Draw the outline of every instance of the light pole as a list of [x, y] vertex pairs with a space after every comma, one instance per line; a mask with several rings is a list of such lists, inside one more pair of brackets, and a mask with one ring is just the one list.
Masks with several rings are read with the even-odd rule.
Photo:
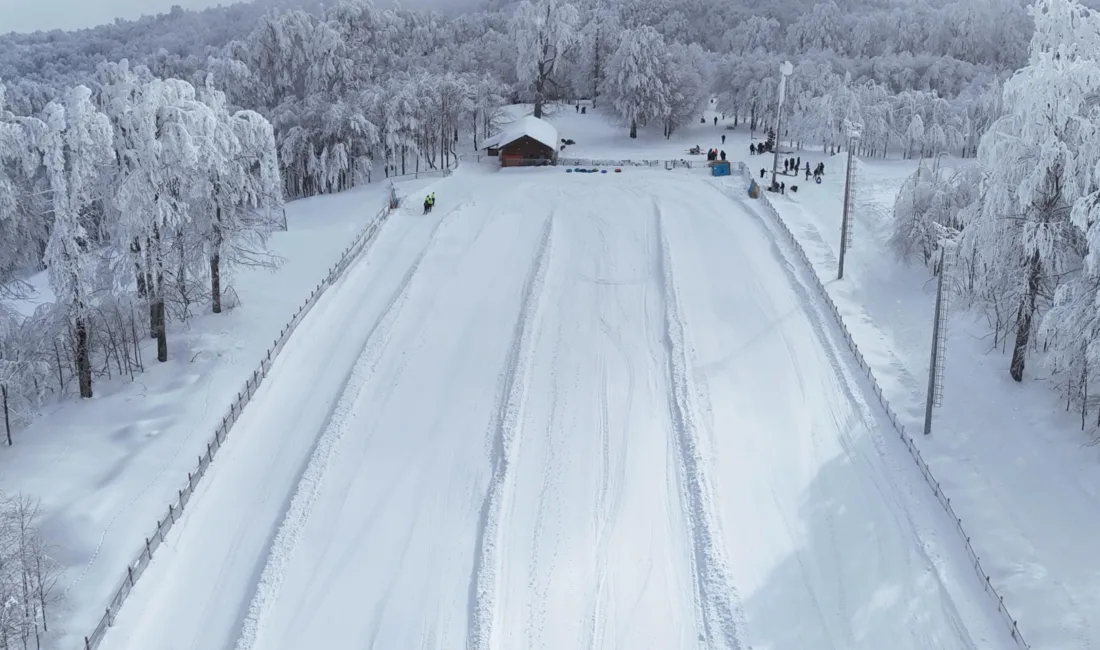
[[847, 123], [848, 150], [846, 176], [844, 192], [840, 249], [838, 264], [838, 279], [843, 279], [845, 257], [847, 249], [850, 244], [851, 234], [851, 217], [852, 187], [854, 171], [854, 146], [860, 140], [862, 124]]
[[777, 187], [777, 173], [779, 158], [779, 142], [781, 137], [782, 115], [782, 111], [785, 98], [786, 83], [787, 79], [793, 72], [793, 66], [788, 60], [780, 65], [781, 77], [778, 90], [778, 102], [776, 119], [773, 164], [771, 186], [773, 190]]
[[948, 298], [945, 288], [951, 260], [948, 253], [953, 253], [958, 234], [955, 230], [935, 224], [939, 237], [940, 248], [939, 267], [939, 274], [934, 315], [932, 340], [923, 432], [926, 436], [931, 434], [934, 407], [939, 407], [942, 403], [947, 330]]

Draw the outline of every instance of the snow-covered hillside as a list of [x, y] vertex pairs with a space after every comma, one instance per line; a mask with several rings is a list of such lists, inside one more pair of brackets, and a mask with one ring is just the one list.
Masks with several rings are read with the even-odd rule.
[[[579, 0], [261, 0], [199, 11], [183, 9], [77, 32], [0, 33], [0, 441], [0, 647], [258, 649], [333, 645], [493, 649], [517, 647], [836, 648], [924, 647], [1089, 650], [1100, 643], [1100, 455], [1100, 109], [1100, 12], [1080, 0], [830, 0], [826, 2]], [[484, 144], [501, 144], [506, 160], [560, 158], [557, 168], [502, 171]], [[928, 372], [937, 275], [943, 278], [948, 316]], [[767, 178], [777, 149], [782, 186], [752, 201], [744, 183]], [[853, 197], [844, 278], [837, 280], [842, 201]], [[707, 174], [706, 152], [745, 166], [727, 179]], [[0, 27], [17, 28], [29, 8], [0, 7]], [[852, 196], [843, 182], [846, 149], [857, 154]], [[922, 437], [926, 391], [943, 397]], [[421, 215], [422, 195], [435, 191], [437, 209]], [[405, 201], [394, 213], [390, 180]]]
[[[432, 187], [440, 200], [433, 215], [421, 216], [415, 202], [393, 217], [370, 253], [326, 304], [311, 315], [229, 441], [165, 557], [158, 557], [118, 619], [105, 648], [146, 648], [167, 636], [182, 647], [299, 648], [315, 644], [332, 647], [689, 647], [1003, 648], [945, 516], [860, 384], [852, 380], [846, 361], [756, 215], [709, 185], [703, 175], [634, 170], [620, 174], [570, 175], [559, 169], [486, 173], [476, 166]], [[335, 398], [331, 419], [318, 408]]]

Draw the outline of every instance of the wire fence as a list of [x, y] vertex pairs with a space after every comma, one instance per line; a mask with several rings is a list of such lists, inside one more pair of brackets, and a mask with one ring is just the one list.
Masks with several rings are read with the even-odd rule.
[[413, 180], [428, 178], [441, 178], [449, 175], [453, 172], [453, 167], [445, 169], [429, 169], [421, 170], [399, 174], [393, 173], [383, 177], [372, 179], [375, 182], [387, 182]]
[[670, 169], [681, 168], [689, 169], [706, 167], [709, 163], [705, 161], [694, 161], [683, 159], [662, 159], [640, 160], [622, 159], [618, 160], [612, 159], [594, 159], [559, 157], [557, 165], [568, 167], [641, 167]]
[[[813, 281], [817, 292], [832, 312], [837, 323], [843, 332], [846, 342], [869, 381], [880, 403], [940, 504], [952, 519], [957, 532], [964, 543], [971, 564], [983, 585], [984, 590], [993, 600], [1000, 617], [1008, 629], [1013, 639], [1021, 650], [1030, 650], [1019, 629], [1017, 622], [1007, 609], [1003, 598], [993, 585], [990, 577], [983, 567], [959, 516], [955, 512], [947, 496], [914, 442], [912, 437], [885, 395], [872, 369], [854, 340], [835, 302], [829, 294], [803, 247], [764, 192], [757, 199], [785, 235], [788, 244], [798, 255]], [[752, 175], [743, 163], [736, 163], [745, 182], [753, 181]]]
[[[84, 650], [94, 650], [99, 647], [109, 628], [113, 626], [117, 613], [132, 591], [139, 578], [144, 574], [157, 550], [162, 546], [168, 533], [181, 516], [196, 488], [210, 466], [245, 407], [255, 395], [276, 359], [297, 327], [327, 289], [337, 281], [357, 257], [367, 248], [398, 204], [396, 190], [391, 182], [385, 205], [342, 253], [337, 263], [330, 268], [326, 277], [315, 288], [282, 330], [231, 405], [206, 446], [205, 452], [198, 456], [195, 469], [188, 474], [186, 483], [178, 490], [175, 500], [169, 504], [165, 516], [158, 521], [151, 535], [145, 539], [136, 558], [126, 569], [97, 626], [84, 640]], [[449, 175], [449, 170], [439, 175]]]

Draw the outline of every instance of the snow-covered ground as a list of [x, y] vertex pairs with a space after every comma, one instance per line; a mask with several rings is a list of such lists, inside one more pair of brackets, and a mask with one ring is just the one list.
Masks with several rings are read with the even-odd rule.
[[[629, 169], [622, 175], [576, 176], [557, 170], [487, 172], [472, 164], [463, 176], [440, 183], [436, 215], [395, 217], [367, 256], [316, 307], [257, 396], [278, 407], [250, 406], [179, 525], [122, 612], [106, 648], [191, 647], [287, 648], [377, 640], [377, 646], [427, 643], [612, 647], [640, 645], [721, 647], [731, 620], [748, 647], [1007, 647], [948, 526], [901, 446], [845, 374], [850, 355], [833, 347], [828, 318], [810, 311], [802, 289], [754, 216], [707, 185], [743, 198], [739, 180], [708, 181], [700, 174]], [[290, 230], [274, 240], [288, 264], [277, 273], [243, 272], [235, 284], [244, 304], [230, 315], [200, 318], [170, 338], [173, 359], [128, 383], [101, 383], [92, 402], [60, 405], [24, 432], [0, 462], [5, 489], [42, 497], [48, 535], [65, 567], [65, 648], [92, 629], [120, 574], [183, 480], [224, 410], [281, 327], [382, 200], [381, 186], [290, 204]], [[1019, 386], [1007, 380], [1003, 356], [987, 353], [986, 324], [959, 313], [952, 321], [945, 400], [932, 439], [917, 440], [1032, 647], [1081, 650], [1100, 639], [1100, 559], [1090, 542], [1100, 536], [1100, 480], [1073, 417], [1062, 413], [1039, 377]], [[905, 268], [884, 244], [893, 195], [915, 163], [864, 161], [859, 180], [854, 241], [844, 281], [826, 285], [893, 405], [910, 427], [920, 424], [933, 288], [922, 268]], [[697, 123], [668, 140], [648, 131], [635, 141], [601, 115], [564, 108], [553, 118], [571, 158], [704, 159], [686, 154], [690, 145], [721, 148], [754, 168], [770, 167], [771, 157], [749, 157], [747, 130]], [[828, 168], [824, 184], [801, 183], [798, 194], [772, 198], [824, 279], [835, 275], [843, 160], [817, 151], [794, 153]], [[547, 222], [554, 222], [545, 255], [538, 255]], [[424, 180], [411, 183], [417, 208]]]
[[475, 166], [437, 184], [437, 213], [422, 217], [414, 204], [393, 216], [371, 249], [304, 321], [236, 427], [185, 515], [126, 604], [104, 646], [112, 649], [162, 647], [274, 650], [309, 647], [620, 648], [1005, 648], [944, 515], [877, 408], [871, 406], [798, 277], [757, 217], [698, 174], [637, 170], [605, 175], [565, 174], [561, 169], [490, 171]]
[[[934, 435], [915, 440], [959, 516], [993, 582], [1032, 647], [1082, 650], [1100, 643], [1100, 557], [1092, 540], [1100, 539], [1100, 452], [1080, 430], [1080, 416], [1065, 411], [1038, 362], [1031, 362], [1023, 385], [1010, 381], [1007, 356], [992, 347], [991, 327], [982, 315], [968, 312], [965, 305], [952, 305], [946, 364], [944, 405], [935, 412]], [[846, 259], [845, 280], [836, 281], [845, 156], [827, 156], [816, 148], [791, 153], [814, 165], [824, 161], [827, 172], [821, 185], [780, 176], [800, 190], [780, 197], [768, 195], [806, 251], [892, 405], [912, 432], [922, 430], [935, 285], [924, 268], [904, 263], [886, 244], [891, 226], [893, 201], [905, 177], [915, 170], [916, 161], [869, 159], [860, 161], [855, 192], [853, 243]], [[562, 136], [578, 140], [565, 155], [595, 158], [693, 159], [683, 153], [692, 145], [725, 148], [731, 159], [744, 161], [753, 171], [771, 167], [772, 156], [749, 156], [746, 125], [732, 131], [711, 122], [693, 125], [667, 142], [656, 133], [643, 133], [636, 142], [625, 137], [625, 127], [610, 124], [600, 114], [579, 115], [564, 109], [555, 120]]]
[[[1030, 363], [1024, 384], [1014, 383], [1008, 375], [1008, 356], [992, 348], [991, 328], [985, 318], [953, 304], [948, 338], [944, 406], [935, 412], [932, 437], [917, 439], [923, 455], [959, 514], [986, 569], [1032, 647], [1078, 650], [1100, 643], [1100, 560], [1092, 540], [1100, 539], [1100, 454], [1080, 430], [1080, 416], [1065, 412], [1038, 362]], [[922, 428], [935, 286], [925, 268], [903, 264], [887, 246], [894, 198], [904, 178], [916, 168], [913, 162], [867, 160], [859, 164], [852, 248], [846, 260], [846, 280], [827, 284], [852, 333], [906, 426], [917, 433]], [[826, 199], [809, 201], [800, 196], [772, 197], [773, 203], [804, 246], [823, 280], [836, 278], [843, 180], [837, 157], [837, 173], [825, 178]]]
[[[153, 354], [145, 351], [146, 370], [131, 383], [128, 379], [98, 382], [94, 400], [55, 404], [27, 428], [16, 432], [15, 445], [0, 454], [0, 484], [10, 493], [22, 492], [42, 500], [43, 531], [63, 569], [57, 588], [65, 595], [62, 612], [60, 647], [80, 647], [97, 622], [125, 570], [187, 478], [224, 413], [279, 332], [355, 236], [377, 214], [385, 199], [385, 186], [379, 183], [352, 192], [294, 202], [287, 206], [288, 231], [274, 234], [271, 247], [286, 261], [278, 271], [243, 269], [232, 282], [242, 304], [227, 314], [199, 316], [169, 334], [170, 360], [158, 365]], [[31, 279], [38, 292], [22, 309], [30, 311], [35, 303], [52, 299], [43, 273]], [[409, 191], [431, 181], [409, 181]]]

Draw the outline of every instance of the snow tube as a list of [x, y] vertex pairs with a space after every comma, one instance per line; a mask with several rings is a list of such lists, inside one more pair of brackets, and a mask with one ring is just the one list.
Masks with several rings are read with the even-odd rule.
[[622, 169], [620, 168], [616, 168], [615, 171], [617, 173], [621, 173], [622, 171]]
[[608, 172], [607, 168], [606, 169], [601, 170], [602, 175], [603, 174], [607, 174]]
[[571, 169], [565, 169], [566, 173], [571, 173], [574, 171]]
[[815, 179], [816, 184], [821, 184], [822, 182], [822, 180], [820, 176], [817, 176]]

